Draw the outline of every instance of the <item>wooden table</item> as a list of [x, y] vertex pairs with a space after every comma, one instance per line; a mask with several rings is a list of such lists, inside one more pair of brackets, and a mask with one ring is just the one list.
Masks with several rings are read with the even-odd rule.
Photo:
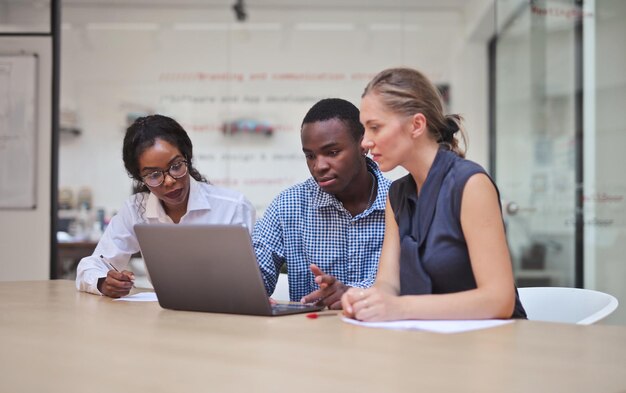
[[276, 317], [257, 317], [163, 310], [157, 303], [115, 302], [108, 298], [76, 292], [72, 281], [0, 282], [0, 392], [98, 392], [102, 391], [145, 392], [324, 392], [626, 392], [626, 326], [582, 326], [523, 321], [487, 330], [448, 335], [415, 331], [390, 331], [349, 325], [332, 315], [310, 320], [303, 315]]

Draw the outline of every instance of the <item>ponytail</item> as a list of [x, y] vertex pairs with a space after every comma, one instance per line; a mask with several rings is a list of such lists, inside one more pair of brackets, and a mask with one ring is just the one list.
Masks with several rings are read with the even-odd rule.
[[[467, 147], [467, 140], [463, 124], [463, 120], [461, 116], [457, 114], [445, 115], [445, 127], [440, 132], [437, 142], [455, 153], [461, 157], [465, 157], [465, 151]], [[465, 147], [465, 149], [461, 149], [459, 145], [459, 141], [455, 136], [459, 131]]]

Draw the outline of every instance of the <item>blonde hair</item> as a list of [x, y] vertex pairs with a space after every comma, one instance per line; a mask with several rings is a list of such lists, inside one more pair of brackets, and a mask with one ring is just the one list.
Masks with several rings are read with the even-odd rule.
[[370, 81], [363, 92], [362, 98], [371, 93], [378, 95], [385, 106], [389, 108], [392, 112], [408, 116], [412, 116], [418, 113], [422, 113], [426, 119], [429, 132], [439, 144], [443, 145], [460, 156], [464, 158], [466, 149], [459, 146], [459, 141], [455, 138], [455, 134], [460, 131], [463, 146], [467, 146], [467, 140], [461, 116], [457, 114], [444, 115], [443, 100], [437, 88], [419, 71], [408, 68], [390, 68], [380, 72]]

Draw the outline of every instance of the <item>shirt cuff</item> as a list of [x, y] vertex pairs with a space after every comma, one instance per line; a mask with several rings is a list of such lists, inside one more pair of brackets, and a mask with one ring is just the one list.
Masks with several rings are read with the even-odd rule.
[[359, 282], [349, 283], [344, 283], [346, 286], [351, 287], [364, 289], [372, 287], [375, 281], [371, 279], [367, 279]]
[[78, 289], [81, 291], [103, 296], [103, 294], [99, 291], [97, 287], [98, 279], [102, 277], [101, 272], [95, 271], [90, 272], [84, 272], [83, 278], [78, 284]]

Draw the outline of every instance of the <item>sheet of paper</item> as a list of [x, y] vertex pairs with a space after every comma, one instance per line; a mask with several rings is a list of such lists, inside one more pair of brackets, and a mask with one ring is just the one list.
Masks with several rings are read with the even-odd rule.
[[155, 292], [141, 292], [135, 294], [116, 299], [113, 300], [116, 301], [120, 301], [141, 302], [153, 302], [158, 301]]
[[398, 330], [421, 330], [439, 333], [457, 333], [490, 328], [512, 323], [514, 320], [410, 320], [382, 322], [363, 322], [345, 317], [341, 319], [345, 322], [356, 325], [375, 328], [382, 328]]

